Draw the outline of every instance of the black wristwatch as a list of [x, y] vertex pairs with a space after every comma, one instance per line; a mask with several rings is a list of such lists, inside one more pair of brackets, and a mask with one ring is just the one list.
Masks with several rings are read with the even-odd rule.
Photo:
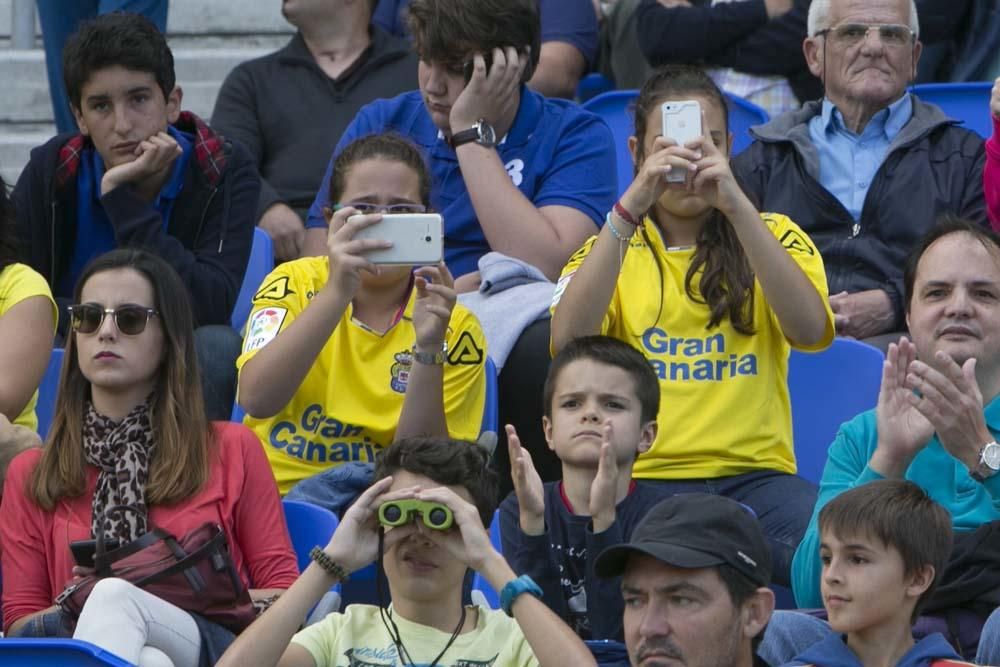
[[477, 143], [487, 148], [492, 148], [496, 146], [496, 138], [495, 129], [485, 121], [485, 119], [480, 118], [473, 127], [459, 132], [452, 135], [451, 142], [452, 147], [456, 148], [461, 145], [472, 142]]

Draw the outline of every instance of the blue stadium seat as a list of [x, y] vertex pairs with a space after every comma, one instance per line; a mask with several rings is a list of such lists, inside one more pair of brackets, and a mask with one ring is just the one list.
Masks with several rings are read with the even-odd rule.
[[[295, 551], [300, 572], [304, 571], [311, 561], [309, 553], [315, 545], [325, 548], [340, 522], [335, 514], [321, 507], [308, 503], [283, 499], [282, 504], [292, 545]], [[341, 602], [338, 584], [329, 590], [311, 611], [305, 623], [308, 626], [320, 620], [330, 613], [339, 610]]]
[[602, 74], [593, 72], [583, 77], [579, 82], [576, 91], [575, 98], [579, 103], [583, 103], [598, 95], [614, 89], [615, 87], [614, 82]]
[[[478, 571], [473, 575], [472, 588], [474, 593], [473, 602], [477, 602], [476, 598], [476, 593], [480, 594], [482, 598], [478, 602], [485, 602], [491, 609], [500, 609], [498, 593]], [[500, 526], [499, 510], [496, 510], [493, 517], [489, 530], [491, 543], [498, 553], [502, 553], [502, 546]]]
[[985, 139], [991, 137], [992, 125], [989, 103], [993, 82], [959, 82], [957, 83], [934, 83], [914, 85], [912, 90], [921, 100], [938, 105], [948, 116], [964, 121], [964, 127], [976, 132]]
[[263, 229], [255, 228], [250, 256], [245, 274], [234, 308], [231, 319], [231, 326], [238, 331], [242, 332], [251, 309], [253, 297], [261, 285], [264, 279], [274, 268], [273, 244], [269, 235]]
[[113, 654], [84, 641], [69, 639], [36, 639], [4, 638], [0, 641], [0, 663], [5, 667], [108, 667], [132, 667], [130, 663]]
[[877, 348], [851, 339], [836, 338], [830, 348], [820, 353], [805, 353], [793, 349], [789, 360], [788, 377], [793, 423], [794, 447], [799, 476], [818, 484], [826, 462], [828, 448], [833, 441], [841, 424], [876, 406], [880, 386], [884, 356]]
[[487, 356], [485, 364], [486, 382], [486, 390], [484, 410], [480, 432], [492, 431], [496, 433], [498, 429], [498, 374], [493, 360]]
[[296, 553], [300, 572], [305, 570], [310, 562], [309, 552], [315, 546], [325, 547], [339, 524], [339, 520], [335, 514], [324, 508], [309, 503], [291, 500], [283, 500], [282, 503], [286, 521], [293, 547]]
[[53, 418], [59, 383], [61, 368], [64, 355], [64, 348], [53, 348], [49, 361], [38, 390], [38, 398], [36, 406], [36, 412], [38, 423], [37, 431], [42, 439], [45, 439]]
[[[615, 90], [598, 95], [583, 104], [583, 107], [600, 116], [608, 123], [614, 137], [616, 153], [619, 194], [624, 192], [633, 179], [633, 165], [627, 144], [628, 137], [633, 134], [633, 107], [638, 94], [637, 90]], [[765, 110], [741, 98], [731, 95], [727, 95], [729, 106], [729, 119], [730, 131], [733, 135], [732, 155], [735, 155], [747, 147], [752, 140], [748, 132], [750, 126], [766, 122], [770, 119]]]

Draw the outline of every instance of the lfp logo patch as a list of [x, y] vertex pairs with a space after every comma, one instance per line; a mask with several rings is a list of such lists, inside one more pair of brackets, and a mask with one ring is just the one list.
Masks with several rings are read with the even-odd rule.
[[412, 366], [413, 360], [411, 351], [407, 350], [395, 353], [394, 357], [395, 361], [390, 368], [390, 387], [395, 391], [399, 393], [405, 393], [408, 383], [409, 376]]
[[244, 347], [244, 352], [248, 352], [262, 347], [269, 342], [277, 335], [288, 312], [286, 308], [266, 307], [254, 313], [249, 320]]

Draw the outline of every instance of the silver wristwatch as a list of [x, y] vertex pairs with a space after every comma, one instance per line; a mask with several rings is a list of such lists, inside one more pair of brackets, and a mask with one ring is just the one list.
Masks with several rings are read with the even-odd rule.
[[426, 365], [442, 365], [445, 363], [447, 351], [447, 343], [444, 343], [439, 351], [433, 352], [425, 352], [419, 351], [415, 344], [412, 350], [413, 359], [418, 363]]
[[977, 481], [982, 482], [996, 474], [1000, 469], [1000, 445], [995, 440], [984, 445], [980, 451], [979, 458], [979, 462], [975, 469], [970, 471], [970, 476]]

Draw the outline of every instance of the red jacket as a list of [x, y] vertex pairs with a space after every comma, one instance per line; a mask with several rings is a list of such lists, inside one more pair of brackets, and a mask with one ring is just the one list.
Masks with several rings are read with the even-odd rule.
[[983, 177], [984, 193], [991, 225], [994, 231], [1000, 231], [1000, 120], [993, 116], [993, 132], [991, 138], [985, 143], [986, 153], [986, 158]]
[[[217, 446], [207, 484], [193, 497], [172, 506], [155, 506], [150, 509], [150, 522], [179, 537], [208, 521], [221, 523], [226, 533], [235, 565], [249, 588], [288, 588], [298, 576], [296, 557], [291, 546], [276, 484], [259, 439], [244, 425], [225, 422], [214, 422]], [[33, 502], [25, 491], [27, 482], [42, 453], [41, 449], [32, 449], [18, 455], [9, 466], [0, 508], [0, 564], [3, 577], [2, 604], [4, 630], [21, 617], [50, 607], [71, 578], [74, 562], [68, 544], [73, 541], [91, 539], [91, 504], [98, 473], [96, 467], [88, 466], [86, 493], [78, 498], [61, 500], [53, 511], [45, 511]]]

